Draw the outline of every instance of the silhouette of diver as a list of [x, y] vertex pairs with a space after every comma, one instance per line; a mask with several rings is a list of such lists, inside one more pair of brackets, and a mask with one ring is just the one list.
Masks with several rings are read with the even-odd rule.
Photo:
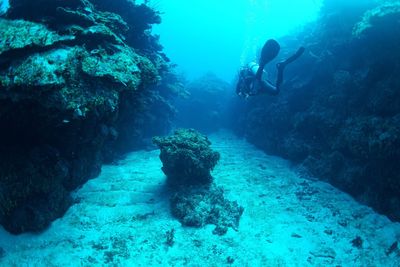
[[239, 78], [236, 89], [236, 93], [240, 96], [247, 98], [247, 97], [260, 94], [279, 95], [281, 85], [283, 81], [283, 72], [286, 66], [300, 57], [303, 53], [305, 49], [304, 47], [300, 47], [295, 54], [285, 60], [281, 62], [276, 65], [278, 71], [276, 83], [275, 87], [270, 81], [263, 79], [264, 68], [266, 64], [275, 58], [278, 54], [280, 50], [280, 46], [277, 41], [270, 39], [264, 45], [262, 49], [259, 64], [253, 62], [241, 68], [239, 74]]

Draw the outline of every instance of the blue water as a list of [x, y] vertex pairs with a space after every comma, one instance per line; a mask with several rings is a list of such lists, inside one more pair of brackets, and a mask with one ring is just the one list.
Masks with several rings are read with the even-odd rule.
[[[21, 171], [21, 176], [37, 172], [46, 177], [53, 177], [40, 168], [49, 163], [49, 172], [59, 172], [60, 177], [70, 171], [75, 177], [76, 162], [90, 160], [93, 153], [101, 154], [100, 148], [77, 153], [57, 143], [66, 141], [58, 127], [83, 127], [71, 132], [79, 139], [79, 147], [85, 147], [101, 135], [107, 135], [102, 149], [107, 150], [117, 141], [116, 150], [122, 146], [121, 153], [137, 142], [140, 149], [122, 156], [104, 153], [116, 161], [102, 166], [101, 174], [84, 183], [71, 193], [73, 203], [66, 212], [55, 218], [43, 232], [12, 235], [0, 226], [0, 266], [400, 266], [400, 214], [399, 181], [397, 163], [400, 156], [400, 99], [398, 76], [400, 72], [399, 29], [385, 26], [400, 17], [400, 5], [393, 7], [393, 16], [386, 15], [384, 22], [375, 17], [374, 25], [358, 37], [354, 31], [367, 9], [359, 6], [380, 2], [376, 0], [153, 0], [133, 1], [137, 4], [144, 3], [162, 12], [162, 24], [152, 26], [152, 33], [159, 35], [163, 51], [186, 79], [163, 87], [169, 76], [165, 74], [157, 85], [144, 86], [119, 95], [118, 114], [111, 116], [102, 107], [93, 111], [99, 125], [75, 111], [70, 120], [45, 105], [36, 116], [36, 101], [46, 103], [46, 91], [33, 101], [35, 105], [16, 104], [21, 98], [29, 104], [30, 99], [11, 95], [21, 89], [38, 89], [29, 83], [0, 90], [0, 99], [6, 112], [0, 108], [0, 124], [12, 129], [5, 137], [34, 125], [36, 142], [25, 141], [28, 153], [26, 172]], [[176, 188], [168, 187], [168, 175], [158, 149], [148, 140], [180, 127], [193, 128], [209, 136], [211, 148], [222, 156], [211, 174], [215, 184], [224, 188], [224, 197], [244, 207], [240, 224], [230, 228], [220, 236], [215, 236], [208, 222], [198, 228], [186, 227], [172, 211], [171, 204]], [[257, 61], [262, 45], [270, 38], [278, 40], [282, 48], [276, 60], [286, 59], [301, 46], [305, 46], [305, 53], [285, 70], [280, 94], [260, 94], [240, 98], [234, 93], [238, 70], [250, 61]], [[104, 87], [99, 78], [77, 75], [83, 82], [78, 85], [88, 91], [119, 86], [124, 90], [118, 79]], [[47, 56], [41, 50], [66, 49], [70, 41], [48, 47], [29, 47], [6, 55], [10, 57], [26, 51], [26, 57]], [[36, 208], [36, 199], [27, 199], [28, 205], [15, 208], [19, 220], [42, 208], [42, 201], [54, 192], [47, 190]], [[144, 37], [142, 50], [136, 40], [129, 44], [136, 53], [157, 60], [157, 51], [146, 52], [148, 40]], [[86, 48], [86, 39], [77, 44], [95, 56], [101, 47], [114, 48], [114, 44], [102, 40], [98, 45]], [[3, 70], [11, 80], [19, 81], [12, 72], [24, 58], [11, 58], [12, 64]], [[275, 61], [267, 66], [267, 78], [273, 82], [277, 80]], [[46, 126], [59, 118], [54, 136], [40, 122]], [[9, 7], [8, 0], [0, 0], [0, 15]], [[186, 157], [178, 158], [177, 170], [185, 169]], [[0, 176], [0, 205], [5, 182], [13, 184]], [[196, 161], [203, 151], [195, 150], [191, 156]], [[200, 199], [198, 206], [207, 208], [205, 196]], [[13, 0], [11, 3], [28, 4], [30, 0]], [[47, 17], [34, 22], [46, 25]], [[53, 25], [58, 34], [66, 29]], [[55, 112], [49, 120], [44, 112]], [[46, 138], [55, 140], [48, 148]], [[199, 208], [198, 213], [203, 216], [208, 212]], [[99, 4], [101, 0], [89, 0], [94, 5]], [[19, 184], [29, 184], [18, 181], [19, 176], [12, 177]], [[49, 66], [58, 65], [49, 59]], [[66, 131], [66, 138], [73, 135]]]
[[301, 29], [305, 24], [317, 19], [322, 0], [305, 0], [301, 1], [279, 0], [245, 0], [231, 1], [227, 0], [213, 1], [194, 0], [190, 1], [180, 0], [172, 1], [160, 0], [153, 3], [163, 14], [163, 20], [162, 24], [154, 27], [154, 32], [160, 35], [160, 39], [166, 53], [180, 68], [187, 75], [189, 79], [196, 78], [209, 71], [214, 73], [221, 78], [229, 82], [233, 80], [240, 65], [255, 59], [257, 52], [268, 38], [278, 38]]
[[5, 12], [8, 8], [9, 7], [9, 3], [8, 0], [0, 0], [0, 15], [4, 13], [5, 13]]

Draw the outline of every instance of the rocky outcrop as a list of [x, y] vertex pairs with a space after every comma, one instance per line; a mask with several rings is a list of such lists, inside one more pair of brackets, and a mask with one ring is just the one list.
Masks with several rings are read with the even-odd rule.
[[217, 186], [213, 183], [213, 178], [210, 173], [217, 163], [220, 156], [219, 152], [214, 152], [210, 147], [211, 143], [207, 137], [192, 129], [182, 129], [175, 131], [174, 135], [166, 137], [154, 137], [153, 142], [161, 149], [160, 158], [163, 164], [162, 171], [167, 175], [167, 183], [171, 187], [173, 194], [170, 201], [172, 214], [181, 221], [183, 225], [195, 227], [202, 227], [208, 224], [214, 224], [216, 227], [213, 234], [224, 235], [228, 230], [228, 226], [237, 231], [240, 218], [244, 209], [235, 201], [230, 201], [224, 198], [223, 189]]
[[239, 222], [244, 209], [235, 201], [230, 201], [225, 198], [223, 189], [214, 185], [204, 186], [182, 188], [171, 197], [171, 211], [174, 216], [180, 220], [183, 225], [194, 227], [203, 227], [208, 224], [212, 224], [216, 226], [212, 233], [218, 235], [223, 235], [231, 228], [237, 231], [239, 226]]
[[[166, 56], [162, 53], [156, 39], [147, 31], [153, 23], [161, 22], [158, 13], [145, 5], [137, 5], [132, 1], [100, 1], [92, 0], [57, 1], [43, 0], [38, 1], [10, 0], [10, 8], [0, 21], [0, 124], [2, 130], [0, 134], [0, 223], [11, 233], [42, 230], [52, 221], [63, 214], [70, 204], [69, 192], [99, 173], [101, 164], [105, 160], [111, 160], [122, 153], [141, 145], [140, 139], [165, 132], [175, 111], [167, 99], [175, 92], [169, 90], [174, 82]], [[162, 106], [162, 114], [158, 109]], [[147, 127], [152, 127], [150, 132]]]
[[206, 136], [200, 134], [196, 131], [192, 129], [182, 129], [175, 131], [174, 135], [166, 137], [154, 137], [153, 142], [161, 149], [160, 158], [163, 164], [162, 170], [168, 178], [168, 183], [174, 186], [189, 185], [202, 185], [212, 183], [212, 178], [210, 171], [214, 168], [218, 161], [220, 156], [218, 152], [214, 152], [210, 147], [211, 143]]
[[[251, 99], [245, 103], [237, 103], [234, 114], [241, 114], [239, 119], [233, 120], [237, 132], [246, 136], [248, 140], [270, 153], [278, 154], [298, 163], [312, 174], [328, 181], [395, 220], [400, 220], [400, 170], [397, 163], [400, 158], [400, 90], [400, 68], [399, 61], [400, 29], [399, 25], [400, 11], [398, 2], [377, 5], [373, 0], [359, 5], [341, 5], [333, 1], [325, 1], [334, 5], [335, 9], [325, 8], [315, 32], [304, 32], [299, 36], [307, 49], [305, 55], [297, 62], [288, 67], [286, 82], [279, 97], [260, 97]], [[344, 23], [337, 24], [339, 20]]]

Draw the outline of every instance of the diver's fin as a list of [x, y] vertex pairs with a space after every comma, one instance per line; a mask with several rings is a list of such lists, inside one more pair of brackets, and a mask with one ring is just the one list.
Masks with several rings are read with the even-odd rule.
[[264, 68], [266, 64], [275, 58], [278, 54], [280, 50], [280, 46], [278, 42], [272, 39], [269, 39], [264, 45], [262, 49], [260, 58], [259, 63], [259, 67], [257, 71], [256, 76], [257, 79], [261, 79], [262, 73]]
[[280, 46], [278, 42], [272, 39], [269, 39], [264, 45], [261, 52], [260, 60], [259, 64], [261, 65], [265, 65], [266, 64], [275, 58], [278, 54], [280, 50]]

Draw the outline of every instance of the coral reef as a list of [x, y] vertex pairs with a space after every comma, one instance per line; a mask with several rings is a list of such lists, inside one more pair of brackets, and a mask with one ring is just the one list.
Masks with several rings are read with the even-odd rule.
[[168, 179], [168, 183], [174, 186], [187, 185], [200, 185], [209, 184], [213, 181], [210, 172], [218, 162], [220, 156], [218, 152], [212, 151], [210, 147], [211, 143], [206, 136], [203, 135], [192, 129], [178, 129], [172, 136], [164, 137], [154, 137], [153, 142], [161, 149], [160, 158], [163, 164], [162, 170], [166, 175]]
[[118, 155], [141, 145], [141, 140], [168, 131], [169, 122], [175, 111], [168, 99], [172, 96], [175, 80], [167, 57], [162, 52], [156, 38], [149, 33], [152, 24], [160, 22], [159, 13], [144, 5], [137, 5], [132, 1], [125, 0], [115, 1], [84, 0], [64, 1], [42, 0], [38, 1], [10, 0], [10, 7], [0, 21], [0, 125], [2, 129], [0, 136], [0, 223], [11, 233], [42, 230], [54, 219], [62, 215], [70, 205], [69, 192], [99, 173], [101, 164], [105, 160], [111, 161]]
[[392, 19], [397, 17], [400, 10], [400, 6], [399, 2], [387, 2], [367, 11], [363, 16], [361, 21], [356, 24], [353, 29], [353, 35], [359, 36], [366, 32], [368, 29], [372, 29], [374, 27], [378, 24], [384, 24], [392, 22]]
[[224, 235], [230, 226], [233, 230], [237, 230], [239, 225], [239, 221], [244, 209], [235, 201], [232, 202], [224, 198], [223, 189], [214, 185], [205, 185], [196, 187], [196, 186], [182, 188], [171, 197], [171, 206], [172, 214], [180, 220], [185, 225], [195, 227], [201, 227], [207, 224], [213, 224], [216, 226], [212, 233], [219, 235]]
[[[262, 149], [289, 159], [299, 164], [311, 174], [326, 180], [393, 219], [400, 220], [400, 170], [397, 163], [400, 157], [400, 80], [399, 50], [400, 40], [400, 29], [399, 25], [400, 11], [398, 2], [380, 4], [376, 1], [367, 1], [358, 5], [341, 5], [335, 1], [326, 1], [325, 5], [336, 5], [333, 13], [329, 7], [322, 8], [323, 13], [313, 32], [302, 32], [299, 36], [307, 48], [307, 53], [289, 69], [285, 76], [287, 81], [278, 97], [261, 97], [251, 99], [245, 103], [235, 103], [235, 118], [232, 122], [237, 132]], [[343, 22], [338, 25], [337, 21]]]
[[55, 32], [48, 29], [43, 25], [23, 20], [12, 20], [0, 19], [0, 31], [2, 38], [0, 41], [0, 55], [7, 51], [18, 49], [21, 49], [29, 47], [43, 47], [53, 45], [58, 42], [60, 42], [74, 39], [74, 36], [61, 36]]
[[171, 198], [171, 206], [172, 214], [181, 221], [183, 225], [195, 227], [201, 227], [207, 224], [212, 224], [216, 225], [214, 234], [222, 235], [226, 233], [229, 227], [237, 230], [240, 218], [243, 212], [243, 207], [239, 206], [236, 201], [232, 202], [224, 198], [222, 188], [216, 186], [213, 182], [213, 178], [210, 173], [218, 161], [220, 156], [218, 152], [212, 151], [210, 147], [211, 144], [207, 137], [192, 129], [178, 129], [173, 135], [166, 137], [154, 137], [153, 142], [161, 149], [160, 158], [163, 164], [162, 170], [166, 174], [168, 183], [174, 192]]

